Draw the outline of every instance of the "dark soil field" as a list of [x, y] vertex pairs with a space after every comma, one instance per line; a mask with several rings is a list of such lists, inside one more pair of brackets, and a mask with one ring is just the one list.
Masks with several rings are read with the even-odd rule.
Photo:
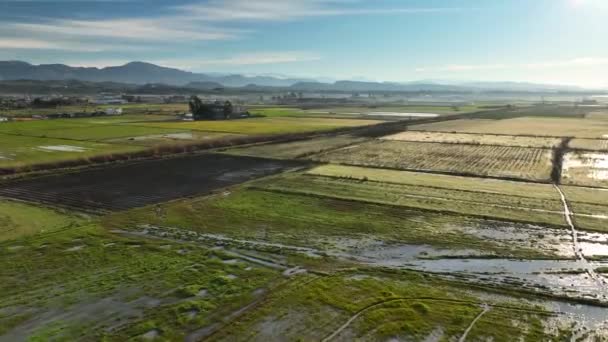
[[110, 168], [97, 169], [76, 173], [69, 173], [23, 180], [0, 185], [0, 196], [16, 199], [61, 205], [88, 211], [107, 211], [128, 209], [190, 196], [204, 194], [219, 188], [237, 184], [252, 179], [280, 172], [304, 164], [300, 162], [271, 160], [261, 158], [232, 156], [216, 154], [200, 155], [143, 162], [117, 166]]

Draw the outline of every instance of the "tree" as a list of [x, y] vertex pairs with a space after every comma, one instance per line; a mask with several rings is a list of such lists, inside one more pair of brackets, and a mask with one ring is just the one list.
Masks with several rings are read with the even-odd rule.
[[189, 101], [189, 107], [194, 119], [198, 119], [202, 109], [203, 105], [202, 101], [197, 97], [199, 96], [192, 96]]
[[225, 101], [223, 108], [224, 119], [229, 119], [232, 113], [233, 113], [233, 108], [234, 110], [232, 103], [229, 101]]

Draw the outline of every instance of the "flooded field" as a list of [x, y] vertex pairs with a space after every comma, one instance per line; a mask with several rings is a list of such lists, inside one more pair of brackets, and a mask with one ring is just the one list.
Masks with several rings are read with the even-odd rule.
[[570, 152], [565, 155], [563, 164], [562, 177], [564, 183], [585, 186], [589, 186], [608, 187], [608, 154], [602, 153], [578, 152]]

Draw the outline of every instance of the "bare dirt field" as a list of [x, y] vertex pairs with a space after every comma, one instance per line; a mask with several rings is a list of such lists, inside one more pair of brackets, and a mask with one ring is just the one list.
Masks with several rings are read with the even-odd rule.
[[491, 145], [542, 148], [551, 148], [556, 147], [561, 143], [561, 139], [557, 138], [539, 137], [531, 137], [507, 135], [480, 134], [458, 133], [426, 132], [422, 131], [405, 131], [400, 133], [384, 137], [381, 139], [389, 140], [419, 142], [430, 142], [460, 144]]
[[302, 163], [215, 154], [200, 155], [143, 162], [81, 172], [36, 178], [0, 185], [0, 196], [63, 205], [81, 209], [96, 210], [117, 210], [131, 208], [209, 192], [215, 189], [237, 184], [250, 179], [282, 171]]
[[462, 133], [481, 133], [514, 135], [547, 136], [589, 138], [602, 138], [608, 135], [608, 121], [604, 120], [572, 118], [527, 117], [526, 117], [498, 120], [480, 119], [462, 119], [428, 124], [414, 125], [410, 126], [412, 130], [427, 131], [457, 132]]

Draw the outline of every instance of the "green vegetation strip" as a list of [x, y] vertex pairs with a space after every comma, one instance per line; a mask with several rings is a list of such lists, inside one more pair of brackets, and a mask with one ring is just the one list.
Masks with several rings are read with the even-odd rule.
[[468, 215], [522, 222], [548, 224], [555, 226], [564, 226], [561, 204], [558, 200], [551, 200], [511, 196], [495, 193], [485, 193], [462, 190], [449, 190], [442, 188], [394, 184], [371, 181], [363, 181], [317, 176], [308, 176], [288, 175], [254, 185], [254, 187], [288, 193], [328, 197], [345, 200], [349, 200], [438, 211], [448, 211]]

